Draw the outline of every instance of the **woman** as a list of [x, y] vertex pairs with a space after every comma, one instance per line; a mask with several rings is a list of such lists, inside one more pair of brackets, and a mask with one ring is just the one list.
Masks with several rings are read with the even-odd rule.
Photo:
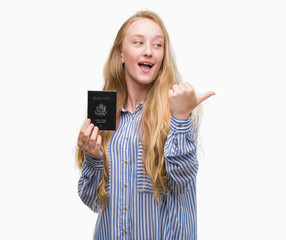
[[197, 239], [196, 220], [196, 177], [198, 166], [196, 155], [196, 138], [197, 134], [196, 121], [194, 110], [201, 102], [212, 96], [215, 92], [209, 92], [197, 97], [191, 85], [184, 83], [179, 83], [179, 75], [171, 51], [168, 34], [159, 16], [149, 11], [141, 11], [130, 18], [123, 24], [117, 35], [104, 70], [105, 83], [104, 90], [117, 90], [117, 127], [114, 132], [106, 131], [100, 131], [87, 119], [81, 129], [78, 138], [78, 166], [83, 169], [79, 182], [79, 195], [83, 202], [94, 211], [99, 213], [94, 233], [94, 239]]

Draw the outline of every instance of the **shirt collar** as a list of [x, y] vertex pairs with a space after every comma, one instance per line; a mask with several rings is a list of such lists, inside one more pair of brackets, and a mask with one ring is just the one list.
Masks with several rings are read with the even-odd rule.
[[[142, 109], [142, 108], [144, 104], [145, 100], [143, 100], [143, 101], [137, 104], [135, 108], [135, 112], [136, 112], [141, 109]], [[120, 110], [122, 112], [128, 112], [130, 111], [125, 110], [123, 106], [122, 106]]]

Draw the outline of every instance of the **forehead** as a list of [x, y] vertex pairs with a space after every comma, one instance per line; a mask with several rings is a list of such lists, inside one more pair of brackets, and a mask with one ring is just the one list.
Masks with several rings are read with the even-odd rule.
[[152, 20], [145, 18], [140, 19], [136, 20], [130, 24], [126, 31], [126, 33], [125, 37], [131, 37], [137, 35], [141, 35], [145, 37], [160, 37], [164, 38], [164, 34], [159, 24], [158, 24]]

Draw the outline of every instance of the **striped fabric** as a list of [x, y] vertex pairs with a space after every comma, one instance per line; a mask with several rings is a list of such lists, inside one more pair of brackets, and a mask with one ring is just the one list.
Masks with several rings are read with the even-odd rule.
[[[109, 155], [110, 159], [109, 170], [109, 182], [106, 187], [107, 192], [110, 197], [110, 201], [106, 208], [98, 214], [97, 222], [95, 227], [93, 239], [136, 239], [140, 240], [173, 239], [184, 239], [193, 240], [197, 239], [196, 183], [196, 176], [198, 169], [198, 164], [196, 156], [196, 149], [192, 127], [192, 116], [186, 120], [181, 120], [171, 117], [171, 129], [164, 147], [165, 161], [165, 165], [168, 175], [168, 186], [170, 190], [167, 196], [162, 196], [162, 204], [157, 203], [153, 196], [152, 185], [147, 175], [145, 187], [143, 190], [145, 181], [144, 168], [141, 158], [142, 154], [142, 146], [140, 144], [136, 126], [141, 117], [143, 103], [137, 105], [134, 113], [126, 112], [122, 107], [120, 122], [118, 127], [111, 139], [109, 146]], [[103, 159], [95, 159], [85, 154], [82, 170], [82, 174], [79, 180], [78, 191], [80, 197], [84, 203], [94, 211], [98, 213], [99, 205], [94, 203], [97, 186], [101, 179], [103, 170]]]

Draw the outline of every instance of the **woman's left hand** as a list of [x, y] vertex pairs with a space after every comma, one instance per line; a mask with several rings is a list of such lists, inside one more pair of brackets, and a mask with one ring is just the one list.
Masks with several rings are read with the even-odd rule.
[[215, 95], [215, 92], [211, 91], [205, 93], [198, 96], [196, 94], [192, 86], [188, 83], [181, 83], [173, 85], [172, 89], [169, 90], [169, 103], [171, 114], [175, 117], [179, 119], [188, 119], [193, 110], [202, 102], [204, 101], [213, 95]]

